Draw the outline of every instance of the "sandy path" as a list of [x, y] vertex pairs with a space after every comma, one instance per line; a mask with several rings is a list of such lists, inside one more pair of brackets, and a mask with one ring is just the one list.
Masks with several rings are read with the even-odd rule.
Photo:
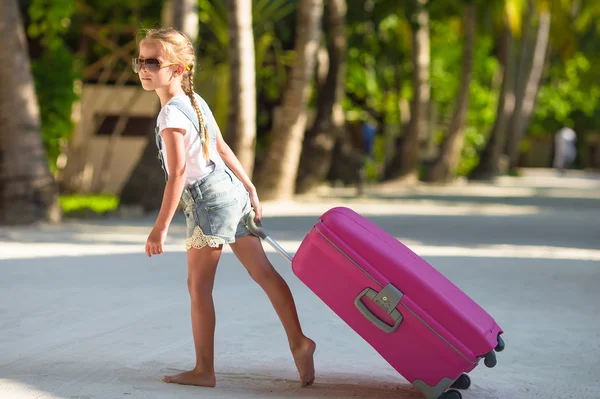
[[[0, 399], [191, 398], [418, 398], [422, 397], [294, 276], [285, 259], [271, 252], [271, 259], [293, 289], [306, 333], [319, 343], [316, 355], [317, 384], [301, 390], [283, 332], [265, 295], [252, 281], [229, 251], [224, 253], [217, 276], [215, 299], [217, 310], [217, 389], [202, 389], [161, 383], [162, 375], [192, 367], [193, 358], [186, 279], [185, 253], [181, 250], [182, 228], [173, 228], [169, 247], [173, 251], [149, 260], [141, 251], [151, 218], [130, 222], [86, 222], [51, 228], [2, 230], [4, 241], [0, 243]], [[525, 212], [518, 206], [506, 207], [505, 213], [483, 212], [460, 214], [447, 205], [415, 204], [410, 213], [400, 202], [392, 202], [398, 211], [371, 204], [359, 205], [377, 221], [420, 253], [492, 313], [506, 331], [507, 350], [499, 355], [498, 367], [489, 370], [482, 365], [472, 373], [473, 387], [462, 396], [467, 399], [600, 398], [600, 239], [600, 208], [594, 202], [582, 210], [531, 209]], [[273, 206], [273, 216], [264, 223], [293, 251], [317, 213], [313, 207], [294, 217]], [[106, 224], [115, 225], [117, 233], [107, 234]]]

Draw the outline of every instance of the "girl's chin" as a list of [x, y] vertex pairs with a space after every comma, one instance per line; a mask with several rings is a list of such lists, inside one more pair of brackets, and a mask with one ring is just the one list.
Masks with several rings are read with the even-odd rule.
[[147, 90], [154, 90], [154, 86], [152, 82], [153, 81], [145, 80], [141, 80], [141, 84], [144, 89]]

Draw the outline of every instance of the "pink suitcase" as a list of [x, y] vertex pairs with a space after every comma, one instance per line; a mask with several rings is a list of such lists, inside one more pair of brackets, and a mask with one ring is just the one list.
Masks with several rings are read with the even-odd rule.
[[496, 353], [505, 349], [501, 336], [503, 332], [490, 315], [436, 269], [392, 236], [364, 217], [345, 207], [335, 207], [322, 215], [308, 233], [293, 258], [284, 250], [258, 225], [249, 218], [247, 224], [251, 231], [268, 242], [292, 262], [292, 269], [296, 276], [355, 331], [364, 339], [397, 371], [429, 399], [461, 399], [461, 393], [455, 389], [467, 389], [471, 383], [467, 373], [473, 370], [483, 357], [486, 367], [495, 367]]

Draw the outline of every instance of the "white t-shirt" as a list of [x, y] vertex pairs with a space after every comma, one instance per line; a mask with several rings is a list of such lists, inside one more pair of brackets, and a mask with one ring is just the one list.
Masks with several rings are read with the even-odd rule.
[[[167, 174], [169, 173], [167, 159], [166, 147], [162, 135], [162, 131], [166, 128], [177, 128], [185, 130], [184, 141], [186, 157], [186, 185], [191, 184], [213, 171], [215, 166], [213, 162], [204, 158], [200, 141], [200, 137], [194, 125], [180, 110], [173, 106], [168, 108], [168, 104], [172, 99], [163, 107], [162, 107], [157, 118], [157, 124], [161, 137], [163, 141], [161, 150], [163, 157]], [[191, 101], [187, 95], [175, 96], [182, 100], [191, 107]], [[205, 120], [209, 117], [205, 115]]]

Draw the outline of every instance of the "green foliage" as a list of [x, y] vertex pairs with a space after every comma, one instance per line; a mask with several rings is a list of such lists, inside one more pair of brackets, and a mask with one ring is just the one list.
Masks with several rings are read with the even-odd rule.
[[56, 161], [67, 141], [70, 137], [73, 129], [73, 123], [71, 117], [72, 104], [79, 98], [74, 89], [74, 82], [76, 75], [73, 69], [73, 54], [61, 43], [54, 46], [52, 50], [47, 50], [42, 57], [32, 62], [32, 68], [40, 110], [43, 141], [46, 149], [49, 162], [52, 170], [56, 168]]
[[56, 161], [63, 145], [65, 145], [73, 130], [73, 124], [71, 118], [72, 104], [78, 97], [74, 90], [74, 81], [76, 77], [74, 70], [74, 57], [72, 52], [67, 46], [63, 37], [70, 27], [71, 19], [75, 6], [75, 0], [33, 0], [29, 8], [30, 23], [27, 30], [30, 38], [39, 39], [43, 49], [40, 57], [31, 61], [31, 65], [41, 117], [42, 136], [51, 170], [56, 170]]
[[[463, 46], [461, 37], [458, 31], [459, 22], [456, 18], [451, 20], [431, 21], [431, 89], [432, 97], [435, 101], [439, 120], [448, 122], [452, 115], [458, 92], [461, 70]], [[446, 126], [439, 126], [440, 129]]]
[[386, 137], [383, 135], [377, 135], [375, 139], [373, 150], [373, 157], [364, 157], [365, 161], [366, 177], [367, 181], [371, 182], [375, 182], [380, 181], [383, 176], [384, 170], [381, 160], [385, 158], [386, 148]]
[[71, 214], [86, 210], [90, 210], [99, 214], [111, 211], [116, 210], [119, 204], [119, 197], [112, 195], [61, 195], [59, 198], [59, 203], [64, 214]]
[[[508, 23], [516, 38], [515, 48], [519, 48], [526, 0], [481, 0], [439, 1], [429, 0], [426, 6], [430, 14], [431, 40], [431, 98], [434, 103], [433, 129], [435, 140], [439, 143], [446, 132], [454, 111], [461, 77], [464, 5], [469, 1], [474, 1], [478, 7], [473, 70], [468, 111], [465, 122], [465, 137], [458, 174], [465, 175], [479, 162], [477, 152], [485, 142], [496, 117], [496, 107], [500, 82], [493, 79], [498, 73], [498, 47], [503, 24]], [[381, 174], [381, 167], [393, 138], [401, 134], [399, 101], [412, 98], [412, 27], [417, 1], [379, 0], [347, 0], [347, 43], [344, 109], [349, 122], [365, 119], [375, 113], [385, 135], [378, 136], [375, 147], [375, 158], [366, 165], [369, 179], [377, 179]], [[133, 24], [142, 27], [160, 26], [161, 0], [30, 0], [28, 36], [41, 45], [42, 52], [31, 61], [40, 107], [44, 140], [52, 166], [72, 130], [71, 107], [77, 96], [73, 88], [78, 71], [74, 50], [78, 44], [82, 26], [87, 23], [120, 25]], [[536, 9], [548, 6], [552, 14], [550, 55], [536, 102], [535, 112], [527, 134], [537, 135], [551, 134], [563, 125], [573, 126], [576, 131], [594, 130], [600, 123], [600, 83], [598, 19], [600, 15], [600, 2], [555, 0], [534, 0]], [[255, 41], [257, 97], [258, 148], [260, 152], [271, 122], [272, 109], [279, 103], [293, 59], [298, 0], [253, 0], [253, 26]], [[226, 125], [229, 90], [227, 3], [220, 0], [198, 0], [200, 31], [198, 43], [199, 65], [198, 79], [215, 88], [215, 98], [209, 99], [223, 131]], [[89, 64], [112, 50], [96, 44], [94, 58], [83, 61]], [[109, 25], [102, 35], [113, 40], [114, 31]]]
[[600, 75], [599, 57], [597, 49], [600, 44], [597, 19], [600, 15], [600, 3], [582, 1], [575, 4], [564, 0], [549, 0], [552, 16], [551, 35], [550, 39], [552, 52], [546, 67], [544, 78], [538, 94], [533, 120], [528, 133], [535, 136], [552, 134], [562, 126], [569, 126], [580, 132], [595, 128], [600, 117], [600, 112], [597, 111], [600, 104], [600, 85], [597, 80]]
[[[253, 19], [252, 24], [255, 43], [256, 89], [259, 102], [270, 104], [279, 101], [287, 78], [287, 67], [291, 66], [293, 54], [293, 36], [290, 27], [294, 25], [291, 20], [295, 17], [294, 12], [297, 6], [297, 0], [252, 0]], [[228, 39], [228, 13], [226, 3], [219, 0], [199, 0], [198, 4], [200, 28], [198, 51], [202, 56], [200, 62], [203, 66], [198, 77], [199, 82], [212, 82], [212, 86], [219, 87], [210, 103], [221, 105], [221, 109], [215, 109], [216, 118], [222, 130], [226, 131], [228, 99], [229, 91], [225, 89], [229, 83]], [[262, 111], [261, 103], [259, 104], [257, 117], [259, 126], [268, 124], [270, 117]]]
[[496, 117], [496, 110], [499, 91], [499, 87], [494, 87], [493, 82], [494, 76], [498, 69], [498, 60], [491, 55], [493, 40], [489, 37], [479, 37], [477, 43], [475, 54], [472, 82], [470, 86], [470, 98], [465, 127], [465, 139], [457, 172], [461, 176], [466, 175], [479, 163], [478, 152], [483, 146]]
[[[35, 43], [39, 42], [41, 53], [33, 58], [31, 63], [40, 110], [42, 134], [51, 169], [55, 172], [57, 158], [71, 136], [74, 127], [71, 118], [73, 103], [78, 100], [78, 93], [75, 89], [75, 81], [81, 78], [82, 63], [91, 61], [75, 58], [75, 52], [79, 43], [82, 26], [87, 23], [137, 24], [146, 25], [156, 21], [162, 5], [160, 0], [131, 0], [124, 2], [120, 0], [94, 0], [83, 2], [75, 0], [32, 0], [28, 8], [29, 24], [27, 28], [28, 37]], [[95, 43], [93, 61], [112, 50]], [[107, 38], [112, 35], [112, 29], [108, 27], [102, 34]], [[150, 18], [146, 19], [138, 18], [141, 11]]]
[[27, 31], [30, 38], [35, 39], [40, 38], [43, 46], [52, 52], [63, 45], [62, 37], [69, 28], [71, 24], [71, 17], [75, 8], [75, 0], [32, 0], [28, 10], [30, 21]]
[[84, 23], [103, 24], [109, 24], [115, 26], [131, 24], [146, 28], [160, 25], [160, 14], [162, 10], [164, 2], [163, 0], [90, 0], [78, 1], [76, 11], [72, 18], [74, 25], [80, 25]]
[[552, 134], [562, 126], [574, 126], [572, 116], [574, 112], [578, 111], [588, 117], [592, 117], [600, 105], [600, 84], [592, 77], [593, 67], [589, 59], [582, 53], [578, 53], [563, 64], [555, 63], [550, 66], [548, 73], [547, 81], [540, 89], [535, 115], [530, 131], [534, 135]]
[[357, 120], [366, 118], [365, 106], [382, 115], [385, 124], [398, 125], [400, 120], [398, 105], [400, 98], [410, 96], [410, 56], [411, 32], [409, 23], [402, 12], [402, 8], [395, 1], [380, 1], [375, 3], [373, 9], [369, 11], [364, 2], [349, 1], [347, 21], [348, 43], [346, 89], [359, 103], [346, 98], [343, 104], [349, 120]]
[[[497, 89], [491, 85], [498, 66], [498, 61], [491, 54], [494, 43], [491, 37], [484, 35], [476, 37], [471, 83], [469, 87], [470, 91], [469, 106], [464, 126], [465, 136], [461, 159], [457, 171], [458, 175], [466, 175], [478, 162], [477, 150], [484, 144], [489, 128], [494, 123], [497, 100]], [[460, 26], [460, 20], [455, 18], [431, 22], [431, 75], [432, 97], [436, 104], [437, 114], [434, 129], [436, 141], [440, 143], [447, 130], [455, 109], [460, 82], [463, 50], [463, 38]]]

